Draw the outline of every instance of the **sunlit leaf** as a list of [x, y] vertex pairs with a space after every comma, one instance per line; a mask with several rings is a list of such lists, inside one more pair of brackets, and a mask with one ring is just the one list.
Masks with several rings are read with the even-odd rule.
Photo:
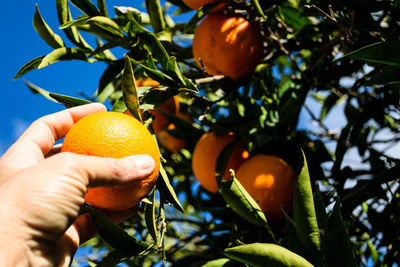
[[49, 93], [49, 96], [54, 99], [58, 102], [64, 104], [65, 107], [69, 108], [71, 107], [83, 105], [91, 103], [90, 101], [78, 98], [53, 93]]
[[83, 12], [90, 16], [99, 16], [100, 14], [96, 7], [95, 6], [90, 0], [71, 0], [69, 1]]
[[17, 73], [13, 79], [14, 80], [15, 80], [27, 73], [31, 71], [32, 70], [37, 69], [38, 67], [41, 63], [44, 57], [45, 56], [40, 56], [42, 57], [38, 57], [34, 59], [33, 59], [27, 63], [22, 67], [21, 68]]
[[288, 266], [295, 267], [312, 267], [313, 265], [305, 259], [298, 255], [283, 247], [274, 244], [264, 243], [254, 243], [246, 245], [241, 245], [236, 247], [228, 248], [224, 250], [224, 255], [230, 258], [252, 266], [260, 267], [269, 266], [284, 267]]
[[162, 31], [166, 28], [165, 20], [162, 8], [159, 0], [146, 0], [145, 3], [146, 3], [146, 7], [150, 17], [151, 24], [155, 33], [157, 33]]
[[318, 226], [315, 209], [310, 179], [308, 170], [307, 161], [305, 157], [304, 152], [302, 152], [303, 158], [303, 166], [299, 175], [297, 185], [295, 190], [294, 199], [294, 207], [293, 211], [294, 219], [296, 225], [298, 237], [303, 244], [314, 257], [317, 262], [322, 262], [322, 256], [321, 239]]
[[56, 49], [44, 57], [38, 67], [38, 69], [44, 68], [45, 67], [51, 64], [55, 63], [59, 61], [71, 60], [75, 59], [80, 60], [87, 60], [85, 53], [80, 50], [81, 49], [75, 48], [69, 48], [64, 47]]
[[44, 41], [50, 46], [55, 49], [62, 47], [66, 46], [65, 45], [61, 37], [53, 32], [52, 30], [44, 20], [41, 15], [37, 5], [36, 6], [36, 11], [33, 18], [33, 25], [35, 29], [39, 34]]
[[122, 76], [122, 89], [125, 103], [128, 109], [135, 118], [141, 122], [142, 122], [142, 119], [140, 111], [140, 106], [137, 89], [136, 87], [136, 83], [130, 58], [126, 55], [125, 58], [125, 65]]

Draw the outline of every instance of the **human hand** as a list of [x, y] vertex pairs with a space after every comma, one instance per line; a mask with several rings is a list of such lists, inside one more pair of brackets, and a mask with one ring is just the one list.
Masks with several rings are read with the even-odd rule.
[[[137, 155], [121, 159], [105, 158], [67, 153], [59, 153], [61, 146], [54, 146], [56, 141], [64, 137], [68, 130], [81, 118], [89, 114], [106, 110], [102, 104], [90, 104], [69, 109], [40, 118], [31, 125], [0, 159], [0, 266], [7, 266], [27, 265], [32, 266], [68, 266], [80, 243], [84, 242], [95, 234], [89, 215], [85, 214], [78, 216], [79, 211], [84, 202], [84, 196], [88, 187], [101, 186], [129, 186], [137, 180], [144, 178], [153, 172], [155, 164], [152, 158], [147, 155]], [[110, 217], [119, 222], [131, 215], [135, 208], [127, 211], [107, 213]]]

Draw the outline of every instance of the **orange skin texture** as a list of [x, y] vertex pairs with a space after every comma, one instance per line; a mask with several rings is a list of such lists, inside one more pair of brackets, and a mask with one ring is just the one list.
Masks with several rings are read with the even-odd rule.
[[211, 75], [224, 75], [236, 80], [243, 78], [251, 74], [263, 57], [263, 41], [258, 27], [252, 24], [240, 16], [230, 16], [220, 13], [214, 13], [207, 16], [199, 25], [196, 30], [193, 41], [192, 49], [194, 58], [199, 66], [204, 66], [207, 73]]
[[[210, 3], [226, 2], [226, 0], [183, 0], [184, 3], [189, 7], [195, 10], [198, 10], [203, 6]], [[214, 12], [222, 9], [225, 5], [226, 4], [222, 4], [220, 5], [219, 5], [213, 10]]]
[[136, 206], [140, 201], [144, 197], [151, 191], [158, 177], [160, 165], [160, 155], [158, 147], [150, 132], [136, 119], [131, 116], [125, 114], [114, 112], [99, 112], [87, 116], [79, 120], [68, 132], [64, 140], [62, 147], [62, 152], [71, 152], [84, 155], [90, 155], [104, 157], [121, 158], [132, 155], [139, 154], [148, 154], [155, 160], [155, 170], [149, 177], [138, 181], [131, 186], [125, 187], [100, 187], [90, 188], [85, 196], [85, 201], [93, 206], [107, 210], [114, 211], [121, 211]]
[[[186, 144], [186, 140], [174, 137], [164, 129], [164, 130], [158, 132], [157, 135], [160, 144], [167, 150], [171, 153], [176, 154], [182, 149], [185, 148]], [[188, 114], [180, 113], [176, 115], [181, 118], [185, 119], [188, 121], [192, 121], [192, 117]], [[167, 129], [169, 130], [173, 130], [177, 127], [172, 123], [168, 125]]]
[[[204, 134], [197, 143], [194, 150], [192, 158], [192, 169], [195, 176], [201, 185], [203, 187], [211, 193], [216, 193], [218, 190], [218, 185], [216, 179], [216, 165], [218, 157], [225, 147], [237, 138], [232, 134], [218, 135], [212, 132]], [[227, 180], [231, 178], [229, 169], [236, 171], [241, 164], [246, 160], [249, 154], [242, 143], [238, 143], [233, 149], [228, 161], [224, 175], [224, 179]]]
[[250, 158], [240, 166], [236, 174], [236, 177], [246, 190], [255, 200], [265, 214], [268, 220], [273, 221], [279, 221], [285, 218], [281, 210], [282, 208], [287, 213], [291, 212], [293, 204], [293, 196], [297, 181], [297, 178], [291, 166], [282, 159], [273, 155], [266, 155], [260, 154]]

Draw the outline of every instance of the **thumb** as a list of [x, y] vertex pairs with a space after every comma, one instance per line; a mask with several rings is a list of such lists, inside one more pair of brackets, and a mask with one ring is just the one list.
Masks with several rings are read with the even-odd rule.
[[137, 181], [145, 178], [152, 174], [155, 168], [155, 163], [152, 157], [148, 155], [134, 155], [119, 159], [106, 157], [89, 156], [76, 154], [68, 152], [62, 152], [48, 159], [50, 161], [56, 161], [60, 171], [66, 176], [79, 180], [87, 187], [108, 186], [128, 186], [135, 183]]

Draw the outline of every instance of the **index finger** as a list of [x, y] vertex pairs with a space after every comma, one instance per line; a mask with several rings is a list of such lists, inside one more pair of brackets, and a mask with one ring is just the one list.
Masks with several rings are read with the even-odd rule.
[[90, 104], [79, 106], [68, 109], [42, 117], [35, 121], [31, 125], [9, 149], [3, 156], [0, 161], [1, 173], [3, 175], [5, 167], [7, 173], [11, 175], [10, 171], [12, 170], [16, 171], [33, 165], [44, 159], [44, 155], [48, 153], [52, 148], [56, 141], [64, 137], [70, 128], [80, 119], [90, 114], [106, 110], [105, 106], [99, 103]]

